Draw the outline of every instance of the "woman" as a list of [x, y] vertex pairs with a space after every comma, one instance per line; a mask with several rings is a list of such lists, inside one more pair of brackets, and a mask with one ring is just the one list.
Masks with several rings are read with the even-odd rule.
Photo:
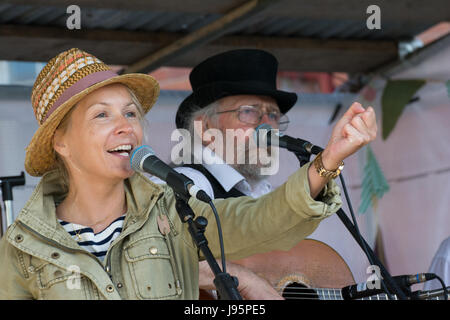
[[[78, 49], [71, 49], [50, 60], [38, 76], [32, 91], [32, 104], [40, 126], [28, 146], [24, 166], [31, 175], [43, 177], [25, 206], [0, 242], [0, 299], [197, 299], [198, 292], [198, 253], [185, 224], [181, 223], [174, 205], [174, 196], [171, 188], [156, 185], [142, 175], [131, 170], [129, 160], [131, 151], [142, 143], [143, 137], [141, 120], [155, 102], [159, 91], [157, 82], [150, 76], [141, 74], [117, 75], [95, 57]], [[247, 197], [214, 201], [221, 217], [227, 259], [237, 259], [262, 251], [290, 248], [314, 230], [320, 221], [336, 211], [341, 204], [338, 189], [335, 183], [308, 164], [292, 175], [285, 184], [271, 193], [256, 200]], [[324, 168], [336, 168], [343, 159], [374, 138], [376, 128], [374, 111], [357, 105], [351, 107], [334, 129], [332, 138], [322, 156]], [[214, 220], [209, 206], [192, 199], [188, 201], [196, 214]], [[217, 232], [212, 223], [205, 234], [216, 257], [220, 252]]]

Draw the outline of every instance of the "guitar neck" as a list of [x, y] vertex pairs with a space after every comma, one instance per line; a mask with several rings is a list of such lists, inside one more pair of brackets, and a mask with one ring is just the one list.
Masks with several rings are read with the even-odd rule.
[[[320, 300], [344, 300], [342, 292], [342, 289], [330, 288], [315, 288], [312, 290], [315, 290]], [[391, 300], [387, 294], [383, 293], [381, 294], [373, 295], [368, 297], [364, 297], [355, 300]], [[434, 296], [436, 297], [430, 297], [425, 300], [441, 300], [443, 299], [438, 296]], [[398, 300], [398, 299], [397, 295], [392, 295], [393, 300]]]
[[[320, 300], [344, 300], [343, 296], [342, 291], [341, 289], [331, 288], [317, 288], [315, 289], [318, 295]], [[390, 300], [387, 294], [376, 294], [378, 295], [374, 295], [357, 299], [355, 300]], [[397, 296], [393, 295], [394, 300], [398, 300]]]
[[314, 288], [320, 300], [344, 300], [341, 289], [331, 288]]

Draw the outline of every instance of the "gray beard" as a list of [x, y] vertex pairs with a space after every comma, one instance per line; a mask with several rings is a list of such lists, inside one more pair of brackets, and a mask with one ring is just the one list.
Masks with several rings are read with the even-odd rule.
[[261, 174], [261, 166], [260, 166], [256, 164], [230, 164], [230, 166], [240, 173], [247, 181], [258, 182], [264, 179], [266, 177], [265, 176]]
[[[250, 160], [250, 151], [247, 147], [243, 152], [245, 153], [245, 160], [246, 160], [244, 164], [237, 164], [233, 163], [229, 165], [241, 174], [247, 181], [256, 183], [266, 178], [268, 176], [261, 174], [262, 168], [266, 168], [270, 167], [271, 163], [267, 164], [255, 163], [250, 163], [249, 158]], [[271, 154], [270, 149], [267, 150], [269, 155]]]

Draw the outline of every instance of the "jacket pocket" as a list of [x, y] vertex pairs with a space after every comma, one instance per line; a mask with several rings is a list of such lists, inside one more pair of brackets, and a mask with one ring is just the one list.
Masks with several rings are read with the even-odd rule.
[[125, 247], [125, 257], [128, 263], [129, 267], [136, 291], [137, 296], [142, 299], [166, 299], [177, 296], [176, 286], [174, 272], [170, 259], [170, 253], [164, 237], [160, 236], [149, 236], [132, 242]]
[[76, 267], [67, 269], [48, 263], [40, 267], [37, 271], [37, 276], [38, 286], [41, 293], [41, 298], [46, 299], [55, 299], [59, 300], [62, 299], [86, 299], [88, 296], [86, 290], [86, 281], [90, 280], [81, 275]]

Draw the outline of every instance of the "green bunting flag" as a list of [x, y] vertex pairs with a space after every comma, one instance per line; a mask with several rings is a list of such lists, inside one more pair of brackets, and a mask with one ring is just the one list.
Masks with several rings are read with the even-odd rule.
[[425, 80], [389, 80], [384, 89], [382, 97], [382, 135], [383, 139], [385, 141], [394, 128], [405, 106], [406, 106], [413, 96], [426, 82]]
[[449, 97], [450, 99], [450, 81], [449, 79], [446, 83], [447, 91]]
[[359, 213], [364, 214], [371, 203], [374, 207], [378, 199], [379, 199], [389, 190], [389, 186], [369, 144], [366, 148], [366, 162], [364, 167], [362, 185], [361, 198], [361, 202], [359, 208]]

